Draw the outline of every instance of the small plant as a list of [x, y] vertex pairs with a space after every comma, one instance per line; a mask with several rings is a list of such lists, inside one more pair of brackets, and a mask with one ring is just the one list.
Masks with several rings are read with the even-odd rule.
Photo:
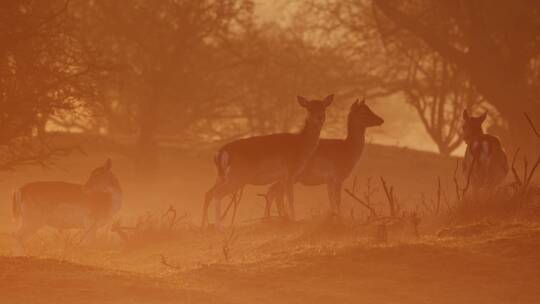
[[187, 212], [185, 212], [183, 216], [178, 217], [176, 209], [171, 205], [170, 205], [167, 211], [163, 214], [161, 218], [163, 222], [165, 222], [167, 227], [169, 230], [173, 230], [177, 224], [188, 216]]
[[233, 226], [235, 220], [237, 209], [242, 198], [243, 194], [243, 188], [241, 188], [235, 192], [231, 194], [231, 200], [228, 205], [221, 217], [222, 222], [226, 217], [231, 207], [233, 207], [233, 212], [231, 220], [231, 226]]
[[388, 187], [386, 182], [384, 178], [380, 176], [380, 180], [384, 190], [384, 192], [386, 196], [389, 207], [390, 213], [390, 217], [395, 218], [397, 214], [399, 214], [400, 207], [397, 203], [397, 200], [395, 195], [393, 186]]
[[[371, 219], [372, 218], [377, 218], [378, 216], [376, 211], [373, 207], [371, 203], [371, 197], [376, 192], [372, 190], [371, 185], [371, 178], [368, 178], [367, 183], [367, 189], [368, 189], [364, 194], [365, 201], [359, 197], [356, 193], [357, 177], [355, 177], [353, 181], [352, 187], [351, 189], [353, 190], [345, 189], [344, 188], [345, 193], [346, 193], [353, 198], [353, 200], [360, 204], [362, 206], [369, 210]], [[354, 220], [354, 213], [350, 215]]]
[[188, 213], [179, 216], [175, 208], [171, 205], [161, 216], [157, 217], [149, 211], [144, 216], [139, 216], [133, 226], [126, 226], [122, 224], [120, 219], [113, 223], [110, 231], [117, 233], [121, 239], [127, 243], [133, 244], [138, 243], [143, 243], [149, 241], [164, 240], [176, 237], [180, 223], [184, 221], [189, 217]]
[[233, 227], [229, 235], [225, 237], [224, 241], [223, 242], [222, 251], [225, 261], [227, 261], [228, 262], [231, 257], [231, 250], [232, 246], [236, 240], [237, 240], [239, 235], [235, 232], [235, 227]]
[[448, 211], [452, 209], [449, 202], [445, 191], [442, 190], [441, 181], [440, 177], [437, 177], [437, 187], [435, 193], [435, 200], [431, 195], [429, 205], [426, 200], [426, 195], [422, 191], [420, 199], [421, 204], [428, 213], [432, 215], [438, 215], [443, 212], [442, 205], [443, 199]]
[[[375, 239], [379, 242], [386, 243], [388, 238], [388, 226], [399, 227], [403, 228], [407, 225], [412, 225], [415, 235], [418, 236], [418, 227], [420, 223], [420, 218], [416, 211], [409, 214], [406, 212], [402, 212], [397, 200], [397, 196], [395, 195], [393, 186], [389, 186], [385, 179], [381, 176], [380, 180], [388, 203], [389, 216], [381, 216], [373, 206], [368, 201], [371, 202], [371, 197], [376, 191], [371, 186], [370, 179], [368, 179], [366, 192], [364, 194], [365, 201], [356, 194], [355, 195], [356, 185], [356, 177], [353, 182], [352, 191], [348, 189], [343, 190], [355, 201], [368, 210], [370, 214], [364, 222], [355, 225], [356, 227], [371, 226], [375, 226], [376, 228]], [[353, 222], [355, 222], [354, 209], [351, 209], [351, 218]]]
[[162, 265], [170, 269], [175, 270], [181, 270], [182, 268], [181, 266], [174, 264], [170, 263], [164, 255], [160, 255], [160, 261]]

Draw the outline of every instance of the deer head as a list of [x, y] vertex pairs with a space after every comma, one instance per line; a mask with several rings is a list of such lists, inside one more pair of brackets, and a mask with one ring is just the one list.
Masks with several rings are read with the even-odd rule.
[[104, 192], [111, 193], [115, 192], [116, 193], [121, 192], [120, 186], [118, 180], [112, 172], [112, 164], [111, 159], [107, 159], [104, 165], [94, 169], [91, 173], [89, 178], [83, 187], [84, 191], [88, 193]]
[[464, 110], [463, 115], [463, 121], [464, 119], [463, 128], [463, 137], [464, 141], [468, 144], [483, 134], [482, 125], [485, 120], [487, 116], [487, 112], [477, 117], [470, 116], [467, 110]]
[[297, 99], [299, 105], [306, 109], [308, 113], [306, 120], [306, 125], [309, 126], [317, 127], [321, 128], [325, 121], [326, 115], [326, 109], [333, 101], [334, 96], [333, 94], [326, 97], [322, 100], [308, 100], [302, 96], [298, 96]]
[[349, 131], [370, 127], [383, 125], [384, 121], [381, 117], [375, 114], [366, 104], [364, 98], [360, 103], [358, 99], [351, 105], [348, 118]]

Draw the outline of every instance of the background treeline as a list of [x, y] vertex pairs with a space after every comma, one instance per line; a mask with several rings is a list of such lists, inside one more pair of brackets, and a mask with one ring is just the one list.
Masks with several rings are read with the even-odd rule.
[[[540, 3], [528, 0], [509, 1], [359, 0], [300, 0], [281, 13], [288, 16], [287, 22], [264, 22], [257, 18], [257, 4], [249, 0], [54, 0], [46, 1], [12, 0], [0, 2], [0, 170], [31, 163], [43, 163], [70, 150], [52, 144], [50, 137], [54, 131], [74, 131], [95, 134], [131, 144], [138, 171], [147, 174], [158, 168], [158, 144], [171, 144], [187, 148], [217, 143], [242, 136], [294, 130], [300, 124], [301, 110], [294, 102], [294, 95], [318, 96], [337, 91], [342, 101], [363, 96], [371, 99], [398, 98], [415, 109], [427, 132], [442, 154], [449, 155], [461, 144], [460, 131], [462, 109], [490, 111], [492, 130], [511, 146], [525, 148], [532, 146], [523, 111], [534, 117], [539, 113]], [[326, 132], [337, 136], [342, 129], [342, 115], [336, 110], [327, 123]], [[348, 104], [341, 103], [342, 112]]]

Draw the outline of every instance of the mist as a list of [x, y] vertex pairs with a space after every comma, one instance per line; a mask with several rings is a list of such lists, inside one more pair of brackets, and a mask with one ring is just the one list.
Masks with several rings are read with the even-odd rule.
[[530, 1], [496, 1], [367, 0], [353, 1], [319, 0], [278, 1], [262, 0], [70, 0], [32, 1], [14, 0], [0, 5], [0, 303], [10, 303], [537, 303], [540, 274], [540, 191], [538, 178], [540, 125], [540, 5]]

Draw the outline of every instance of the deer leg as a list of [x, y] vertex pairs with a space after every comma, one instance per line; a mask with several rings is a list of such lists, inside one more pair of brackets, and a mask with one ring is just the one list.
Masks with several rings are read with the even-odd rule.
[[279, 191], [276, 196], [276, 204], [278, 212], [278, 215], [283, 218], [287, 217], [287, 214], [286, 209], [284, 203], [284, 190], [282, 185], [280, 185]]
[[215, 197], [215, 193], [217, 188], [224, 183], [223, 179], [222, 179], [218, 177], [216, 181], [212, 187], [206, 192], [205, 197], [203, 208], [202, 220], [201, 224], [201, 228], [204, 228], [208, 222], [208, 209], [210, 204], [214, 198]]
[[289, 207], [289, 218], [293, 221], [295, 220], [294, 193], [294, 183], [289, 181], [288, 180], [285, 184], [285, 188], [287, 196], [287, 199]]
[[335, 194], [333, 182], [329, 182], [328, 184], [327, 182], [327, 189], [329, 202], [330, 208], [329, 216], [332, 217], [334, 214], [336, 208], [335, 207]]
[[281, 182], [278, 182], [273, 184], [272, 189], [273, 190], [270, 201], [275, 201], [277, 211], [279, 216], [282, 217], [286, 217], [287, 213], [285, 209], [284, 200], [285, 193], [284, 186]]
[[335, 204], [338, 218], [341, 218], [342, 215], [341, 210], [341, 198], [342, 182], [337, 182], [339, 183], [336, 183], [334, 188]]
[[24, 243], [42, 227], [43, 225], [40, 223], [25, 221], [23, 218], [19, 229], [15, 232], [14, 236], [17, 242], [15, 250], [16, 255], [24, 255]]
[[[225, 181], [227, 182], [225, 182], [216, 186], [213, 190], [213, 194], [211, 198], [212, 201], [215, 205], [215, 224], [216, 228], [221, 228], [221, 216], [222, 218], [221, 209], [221, 204], [222, 198], [229, 194], [233, 193], [238, 190], [242, 186], [239, 184]], [[207, 216], [206, 210], [204, 216]]]
[[218, 197], [216, 197], [213, 202], [215, 209], [215, 227], [219, 229], [220, 227], [221, 229], [221, 203], [222, 197], [216, 198]]
[[205, 199], [203, 207], [203, 212], [202, 219], [201, 228], [204, 228], [208, 222], [208, 213], [207, 215], [209, 205], [212, 200], [214, 196], [214, 190], [216, 187], [216, 185], [206, 192]]
[[267, 192], [265, 197], [266, 201], [265, 210], [265, 218], [270, 218], [271, 216], [271, 208], [273, 201], [275, 198], [275, 190], [276, 184], [272, 184], [269, 188]]
[[267, 199], [266, 210], [265, 214], [267, 218], [271, 216], [271, 207], [274, 202], [275, 202], [276, 208], [278, 212], [278, 215], [282, 217], [284, 216], [283, 205], [283, 197], [284, 195], [283, 186], [281, 183], [277, 182], [277, 183], [272, 184], [267, 194]]
[[267, 198], [266, 202], [265, 209], [264, 217], [266, 218], [270, 218], [271, 216], [271, 208], [272, 202], [267, 193]]
[[87, 221], [86, 222], [83, 227], [81, 233], [82, 231], [81, 239], [81, 243], [88, 244], [92, 244], [96, 242], [97, 240], [97, 222], [95, 219], [91, 219]]

